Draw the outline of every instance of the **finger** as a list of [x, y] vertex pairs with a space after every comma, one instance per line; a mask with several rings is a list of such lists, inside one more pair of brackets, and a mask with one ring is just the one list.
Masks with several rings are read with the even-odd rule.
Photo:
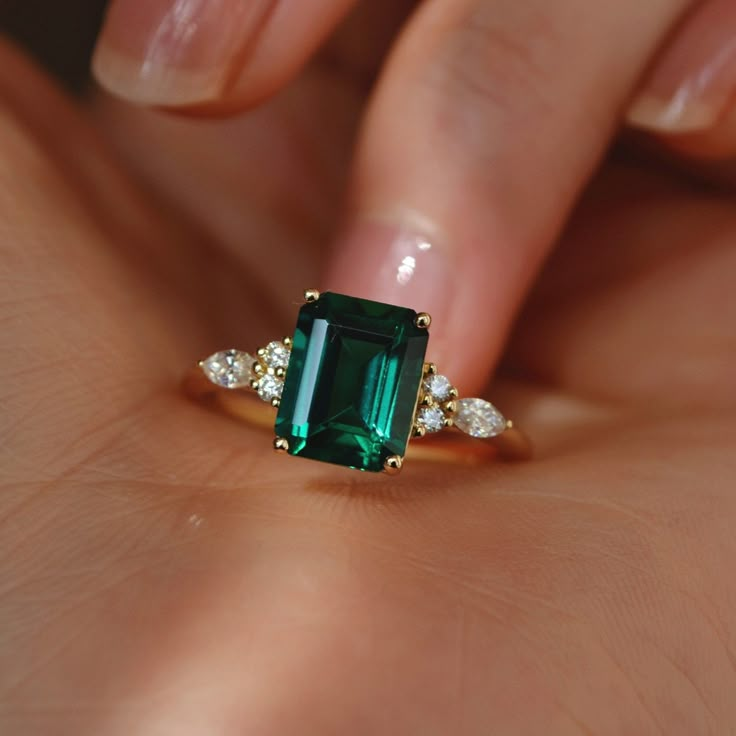
[[350, 7], [355, 0], [112, 0], [92, 63], [95, 74], [102, 85], [115, 94], [137, 103], [160, 106], [210, 108], [242, 106], [271, 94], [293, 75]]
[[736, 153], [736, 108], [733, 101], [736, 88], [736, 4], [731, 0], [708, 0], [685, 19], [649, 72], [628, 111], [627, 118], [631, 125], [652, 133], [684, 153], [710, 158], [728, 157]]
[[[432, 355], [468, 391], [486, 379], [526, 288], [555, 237], [579, 189], [599, 159], [617, 125], [623, 105], [656, 46], [687, 4], [682, 0], [590, 4], [587, 0], [508, 2], [500, 0], [436, 2], [422, 6], [393, 55], [368, 115], [356, 160], [348, 226], [337, 247], [336, 260], [325, 283], [331, 287], [429, 311], [433, 314]], [[626, 53], [621, 53], [621, 39], [626, 38]]]

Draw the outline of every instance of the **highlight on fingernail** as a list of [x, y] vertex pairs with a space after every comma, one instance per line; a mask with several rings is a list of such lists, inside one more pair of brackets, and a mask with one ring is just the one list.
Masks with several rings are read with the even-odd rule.
[[93, 59], [93, 71], [100, 84], [115, 94], [140, 104], [171, 106], [185, 106], [218, 99], [225, 91], [234, 66], [256, 33], [272, 0], [254, 0], [250, 3], [239, 0], [114, 0], [110, 7]]

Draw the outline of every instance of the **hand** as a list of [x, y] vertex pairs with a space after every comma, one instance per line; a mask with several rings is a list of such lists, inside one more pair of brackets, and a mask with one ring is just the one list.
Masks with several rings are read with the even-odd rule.
[[[721, 734], [733, 727], [734, 557], [736, 398], [734, 387], [734, 212], [728, 197], [634, 159], [611, 163], [593, 185], [529, 302], [505, 359], [505, 372], [526, 378], [508, 386], [502, 408], [532, 430], [540, 456], [531, 464], [470, 469], [416, 464], [396, 479], [374, 478], [270, 455], [267, 438], [188, 402], [176, 391], [181, 369], [217, 346], [257, 344], [290, 328], [294, 295], [319, 279], [358, 108], [357, 90], [326, 65], [313, 68], [286, 94], [243, 120], [203, 124], [134, 111], [101, 99], [90, 103], [89, 122], [7, 49], [0, 70], [2, 340], [0, 546], [0, 724], [3, 732], [29, 734], [545, 733]], [[92, 123], [112, 145], [91, 136]]]

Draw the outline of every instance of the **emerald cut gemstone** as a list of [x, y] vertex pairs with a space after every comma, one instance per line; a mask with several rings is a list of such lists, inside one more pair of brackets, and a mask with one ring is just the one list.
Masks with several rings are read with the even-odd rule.
[[393, 455], [403, 457], [410, 434], [420, 385], [429, 332], [414, 325], [418, 313], [408, 309], [332, 293], [325, 293], [315, 302], [304, 305], [300, 310], [284, 387], [276, 423], [276, 435], [288, 441], [290, 454], [372, 472], [382, 471], [386, 460]]

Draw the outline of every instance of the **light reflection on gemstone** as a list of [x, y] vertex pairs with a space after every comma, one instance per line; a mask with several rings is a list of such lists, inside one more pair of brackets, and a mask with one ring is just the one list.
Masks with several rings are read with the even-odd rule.
[[232, 349], [213, 354], [202, 362], [201, 368], [208, 379], [215, 384], [230, 389], [247, 387], [252, 379], [251, 370], [254, 360], [248, 353]]
[[472, 437], [481, 438], [488, 438], [496, 436], [506, 430], [507, 423], [505, 418], [490, 402], [477, 398], [465, 398], [457, 401], [457, 411], [454, 417], [454, 426]]

